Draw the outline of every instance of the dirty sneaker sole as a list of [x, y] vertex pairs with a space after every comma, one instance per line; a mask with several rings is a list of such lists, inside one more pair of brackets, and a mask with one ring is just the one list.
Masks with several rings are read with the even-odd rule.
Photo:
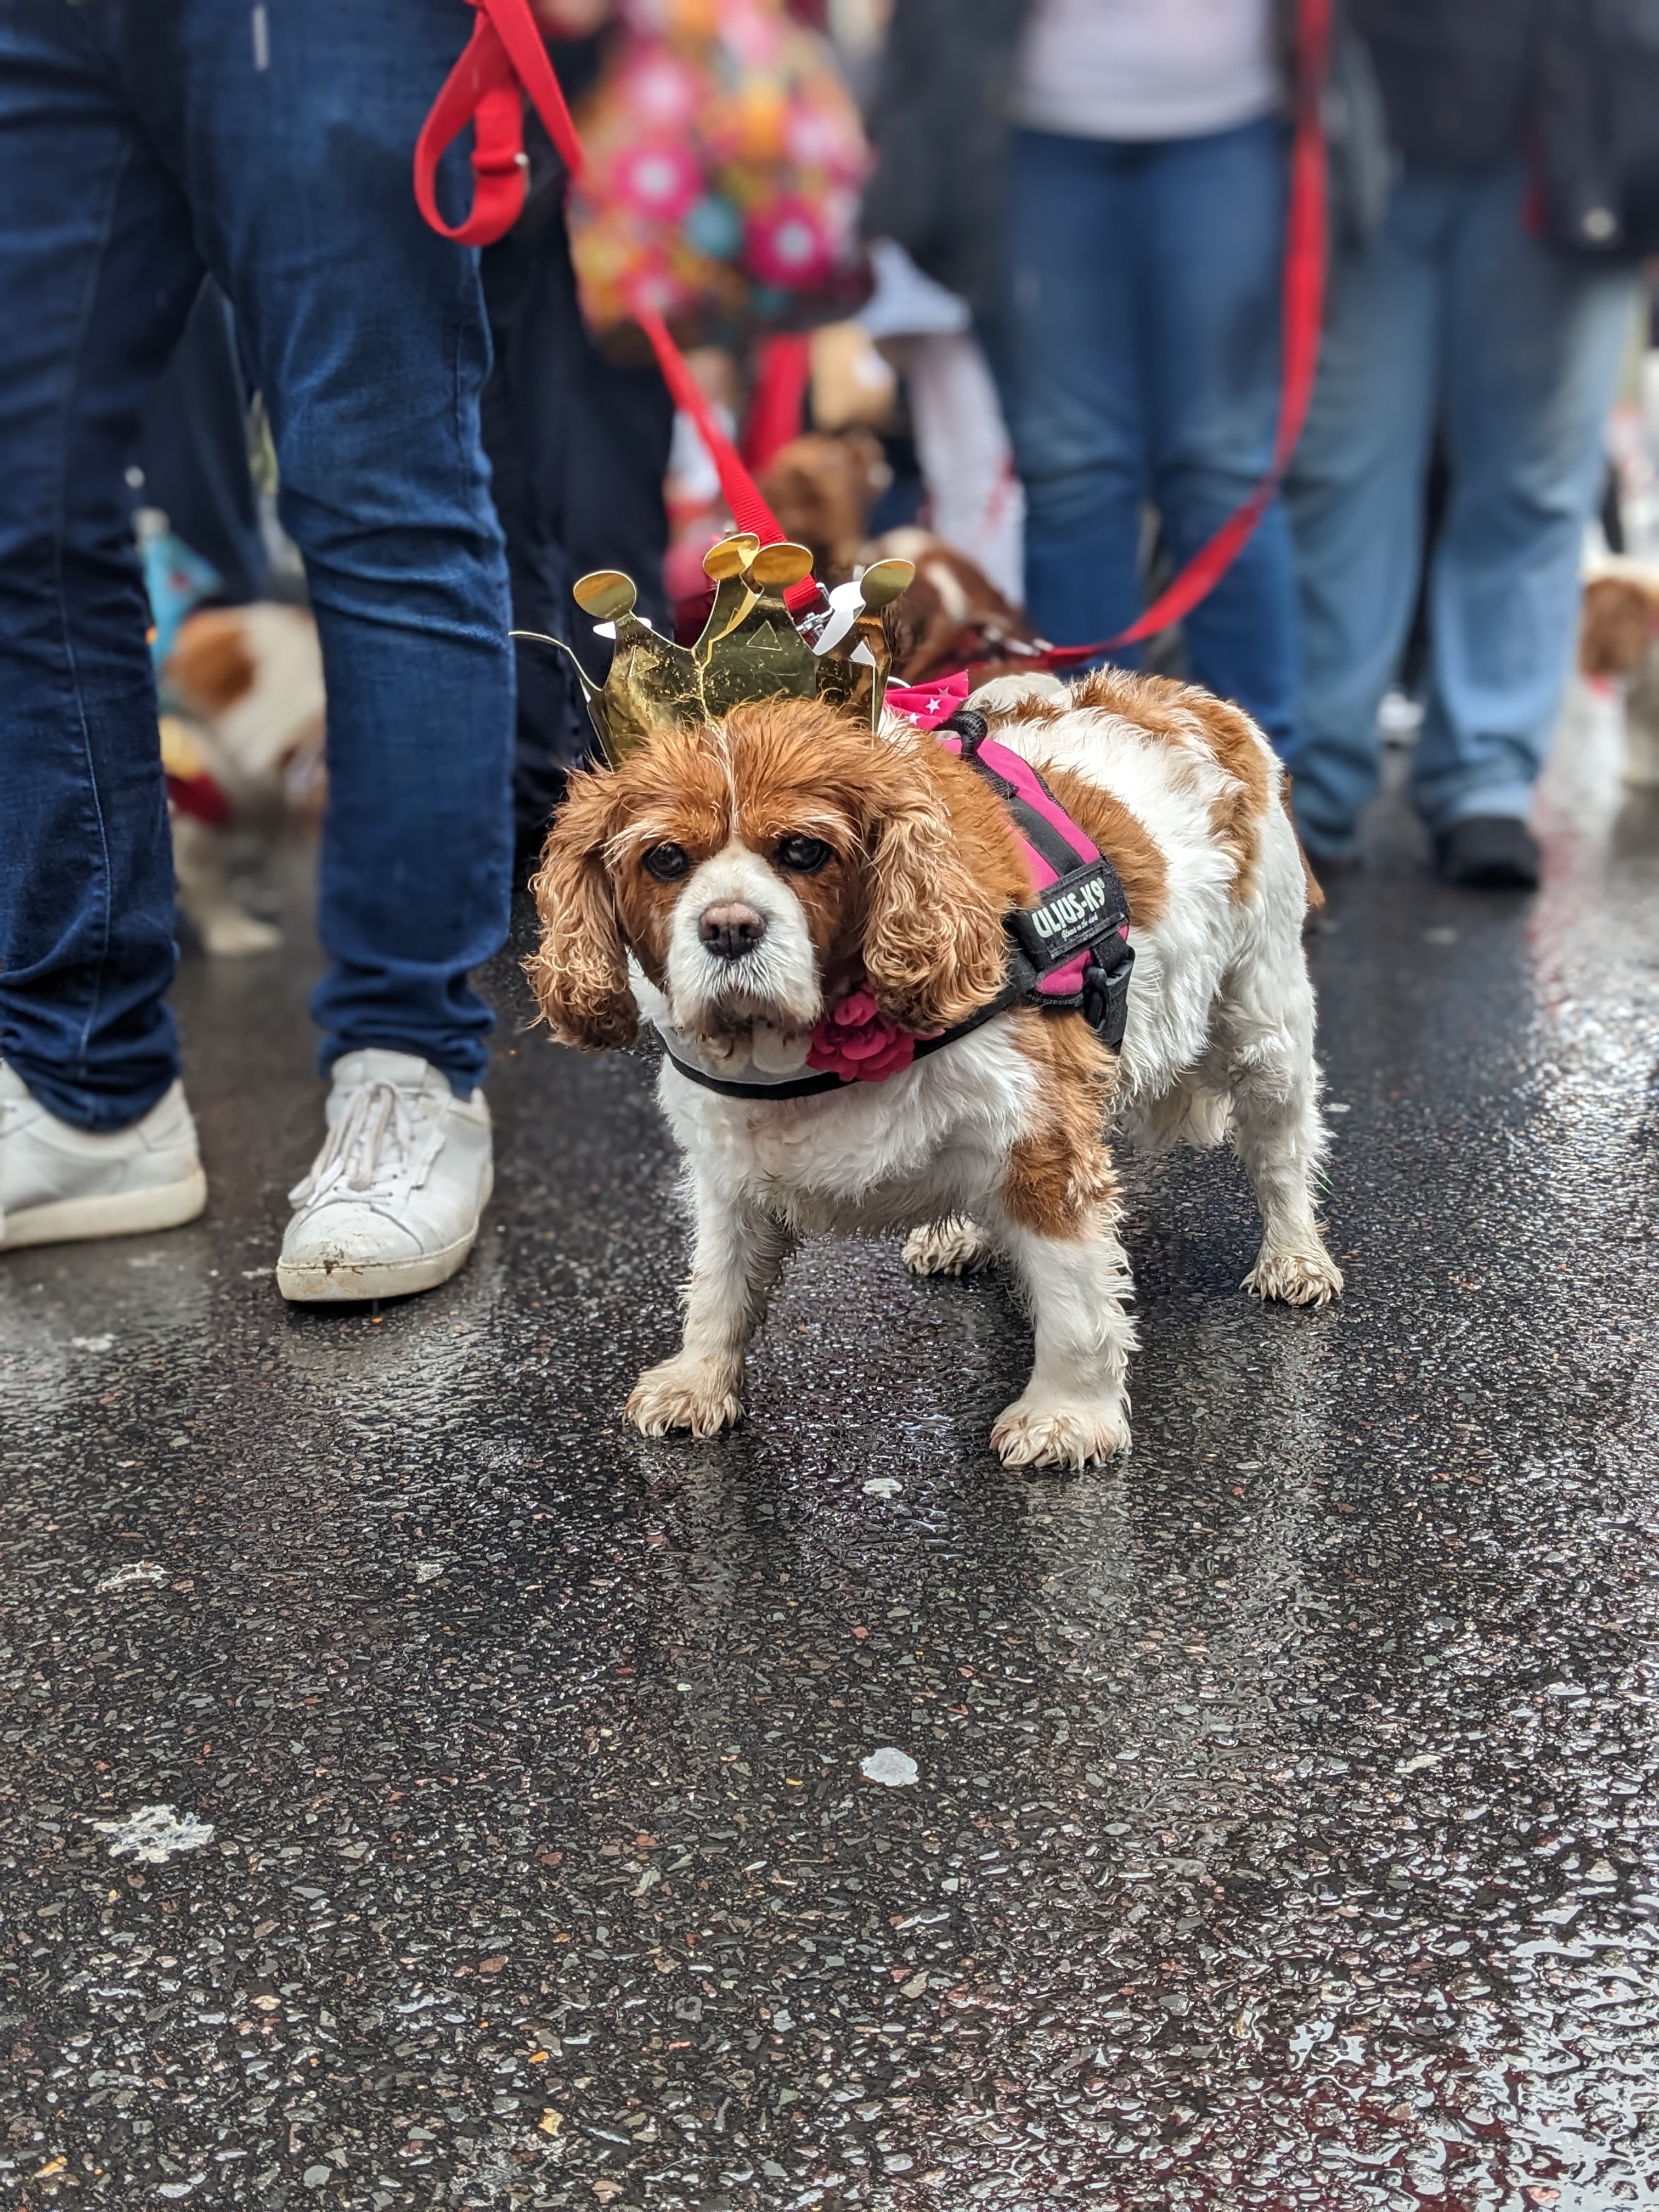
[[8, 1212], [0, 1224], [0, 1251], [70, 1241], [88, 1241], [161, 1231], [191, 1222], [204, 1212], [208, 1190], [204, 1171], [198, 1165], [189, 1175], [173, 1183], [122, 1193], [63, 1200]]
[[460, 1271], [477, 1240], [480, 1224], [477, 1224], [463, 1237], [439, 1249], [393, 1261], [279, 1261], [276, 1284], [283, 1299], [295, 1303], [353, 1303], [410, 1295], [438, 1286]]

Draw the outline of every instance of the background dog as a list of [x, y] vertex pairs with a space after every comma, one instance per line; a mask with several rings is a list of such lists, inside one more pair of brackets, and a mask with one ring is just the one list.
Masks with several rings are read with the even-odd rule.
[[246, 911], [231, 890], [230, 865], [234, 854], [257, 866], [267, 860], [272, 842], [297, 822], [313, 827], [321, 816], [325, 789], [324, 745], [325, 708], [322, 663], [314, 621], [308, 612], [283, 605], [262, 604], [195, 613], [184, 621], [161, 673], [163, 763], [168, 775], [178, 901], [210, 955], [223, 957], [264, 952], [281, 942], [279, 930]]
[[982, 681], [1008, 668], [1011, 642], [1035, 647], [1038, 637], [1022, 610], [1003, 596], [969, 556], [931, 532], [908, 526], [884, 533], [863, 550], [861, 565], [896, 557], [913, 563], [915, 579], [893, 607], [891, 625], [895, 675], [905, 684], [921, 684], [971, 663], [978, 665]]
[[[1006, 1464], [1082, 1466], [1128, 1443], [1127, 1358], [1135, 1343], [1109, 1131], [1211, 1146], [1231, 1136], [1252, 1181], [1264, 1236], [1245, 1285], [1264, 1297], [1322, 1304], [1342, 1287], [1316, 1221], [1313, 1187], [1325, 1149], [1313, 1048], [1314, 1002], [1300, 939], [1309, 888], [1271, 747], [1241, 711], [1197, 690], [1107, 669], [1066, 690], [1051, 678], [1002, 678], [976, 695], [998, 740], [1025, 756], [1115, 866], [1127, 893], [1138, 959], [1122, 1050], [1115, 1059], [1079, 1016], [1018, 1007], [884, 1080], [793, 1101], [719, 1095], [663, 1063], [659, 1097], [685, 1155], [696, 1239], [682, 1350], [639, 1379], [628, 1413], [643, 1432], [714, 1434], [738, 1419], [745, 1351], [790, 1244], [805, 1234], [905, 1228], [914, 1270], [959, 1272], [1000, 1255], [1035, 1321], [1036, 1360], [1025, 1391], [997, 1419], [991, 1440]], [[997, 996], [1005, 978], [1004, 913], [1035, 896], [1024, 848], [990, 786], [930, 736], [890, 720], [878, 735], [819, 702], [781, 700], [738, 707], [716, 724], [662, 733], [618, 768], [574, 777], [535, 881], [543, 936], [526, 972], [556, 1036], [587, 1049], [628, 1044], [643, 1012], [703, 1065], [738, 1079], [803, 1067], [819, 1017], [865, 991], [891, 1030], [915, 1039], [957, 1024]]]
[[866, 429], [806, 434], [781, 447], [762, 477], [762, 487], [787, 538], [812, 550], [815, 574], [831, 585], [884, 558], [903, 558], [915, 565], [916, 578], [893, 611], [892, 642], [895, 678], [906, 684], [921, 683], [972, 661], [994, 671], [1006, 665], [1005, 646], [1012, 640], [1032, 645], [1037, 636], [1021, 610], [1000, 592], [975, 560], [933, 531], [907, 525], [870, 540], [866, 526], [876, 500], [891, 477], [878, 440]]
[[1615, 685], [1622, 690], [1626, 727], [1625, 781], [1640, 787], [1659, 787], [1659, 567], [1632, 561], [1609, 558], [1586, 586], [1581, 626], [1579, 662], [1582, 673], [1590, 683]]
[[761, 476], [761, 488], [787, 538], [812, 550], [815, 574], [830, 586], [852, 576], [868, 534], [868, 520], [876, 501], [892, 480], [879, 440], [868, 429], [855, 428], [836, 434], [808, 433], [781, 446]]

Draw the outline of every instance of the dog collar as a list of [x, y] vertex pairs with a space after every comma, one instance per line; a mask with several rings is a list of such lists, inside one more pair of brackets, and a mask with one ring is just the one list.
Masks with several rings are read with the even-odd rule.
[[[998, 997], [963, 1021], [930, 1038], [918, 1038], [902, 1064], [878, 1077], [844, 1073], [832, 1068], [796, 1075], [783, 1073], [738, 1080], [717, 1075], [703, 1063], [694, 1040], [664, 1022], [656, 1023], [667, 1059], [681, 1074], [701, 1087], [730, 1097], [783, 1101], [845, 1092], [864, 1084], [884, 1081], [968, 1035], [1022, 1001], [1021, 990], [1012, 981]], [[815, 1030], [815, 1037], [824, 1026], [822, 1020]]]
[[[1079, 1012], [1111, 1051], [1122, 1045], [1133, 959], [1127, 898], [1112, 864], [1059, 804], [1030, 763], [988, 738], [987, 720], [975, 709], [961, 708], [936, 728], [939, 742], [969, 764], [996, 790], [1021, 836], [1039, 895], [1032, 905], [1012, 909], [1003, 920], [1009, 943], [1006, 981], [997, 998], [935, 1036], [911, 1039], [874, 1018], [848, 1024], [840, 1017], [858, 994], [816, 1024], [808, 1059], [820, 1063], [812, 1072], [735, 1080], [714, 1073], [695, 1041], [661, 1020], [657, 1023], [669, 1062], [692, 1083], [728, 1097], [785, 1101], [842, 1092], [856, 1084], [884, 1081], [977, 1030], [1002, 1012], [1026, 1004], [1048, 1013]], [[897, 1058], [886, 1046], [903, 1036], [913, 1048]]]

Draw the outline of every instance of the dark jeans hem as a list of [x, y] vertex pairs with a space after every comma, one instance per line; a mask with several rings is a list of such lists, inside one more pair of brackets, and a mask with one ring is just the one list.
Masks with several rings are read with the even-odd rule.
[[491, 1055], [480, 1041], [467, 1040], [463, 1048], [446, 1054], [434, 1048], [431, 1040], [377, 1033], [374, 1037], [343, 1038], [328, 1034], [319, 1040], [317, 1055], [318, 1071], [326, 1079], [331, 1079], [336, 1063], [351, 1052], [371, 1049], [404, 1054], [422, 1059], [445, 1076], [458, 1099], [467, 1100], [486, 1079]]
[[166, 1094], [178, 1077], [177, 1068], [128, 1093], [91, 1090], [65, 1079], [60, 1073], [40, 1067], [23, 1056], [8, 1053], [4, 1063], [15, 1072], [36, 1103], [64, 1124], [88, 1134], [116, 1134], [142, 1120]]

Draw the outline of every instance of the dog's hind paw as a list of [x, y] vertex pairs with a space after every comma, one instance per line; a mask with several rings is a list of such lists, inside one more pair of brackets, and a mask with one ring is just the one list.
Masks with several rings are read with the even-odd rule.
[[627, 1417], [645, 1437], [659, 1437], [672, 1431], [688, 1431], [695, 1437], [713, 1437], [742, 1419], [743, 1409], [729, 1370], [722, 1364], [681, 1354], [648, 1370], [640, 1377], [625, 1406]]
[[991, 1241], [983, 1231], [965, 1215], [954, 1215], [913, 1231], [905, 1242], [902, 1258], [911, 1273], [921, 1276], [938, 1274], [963, 1275], [986, 1267], [992, 1256]]
[[1343, 1293], [1344, 1279], [1341, 1271], [1322, 1245], [1308, 1250], [1269, 1252], [1265, 1247], [1241, 1288], [1265, 1300], [1272, 1299], [1304, 1306], [1322, 1306]]
[[1005, 1467], [1081, 1468], [1106, 1461], [1130, 1446], [1130, 1431], [1123, 1407], [1113, 1410], [1098, 1405], [1044, 1403], [1021, 1399], [1006, 1409], [994, 1426], [990, 1441]]

